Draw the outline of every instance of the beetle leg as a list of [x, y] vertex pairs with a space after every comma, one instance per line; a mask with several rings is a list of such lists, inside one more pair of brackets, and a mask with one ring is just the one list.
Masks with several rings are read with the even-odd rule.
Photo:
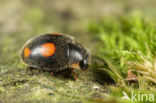
[[75, 80], [78, 81], [79, 80], [76, 72], [74, 68], [70, 69], [72, 70], [72, 74], [73, 74]]
[[72, 68], [79, 68], [79, 63], [74, 63], [76, 64], [72, 64], [71, 67]]
[[50, 75], [53, 76], [57, 76], [57, 71], [50, 71]]
[[54, 76], [54, 72], [50, 72], [50, 75], [53, 76]]

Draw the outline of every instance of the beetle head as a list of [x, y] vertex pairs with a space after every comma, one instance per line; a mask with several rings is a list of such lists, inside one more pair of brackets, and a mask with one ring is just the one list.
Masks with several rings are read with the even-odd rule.
[[88, 68], [89, 60], [88, 61], [89, 57], [89, 54], [87, 54], [85, 58], [81, 61], [80, 62], [80, 67], [82, 70], [86, 70]]

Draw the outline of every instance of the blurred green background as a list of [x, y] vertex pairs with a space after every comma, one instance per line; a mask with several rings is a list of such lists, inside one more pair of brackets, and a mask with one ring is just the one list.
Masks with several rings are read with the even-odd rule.
[[142, 12], [145, 17], [155, 18], [156, 14], [155, 10], [156, 10], [155, 6], [156, 2], [155, 0], [114, 0], [79, 0], [75, 1], [71, 0], [45, 0], [47, 1], [39, 0], [32, 0], [34, 1], [28, 0], [16, 0], [12, 1], [6, 0], [1, 0], [0, 3], [1, 8], [0, 11], [0, 52], [3, 59], [0, 60], [0, 63], [4, 64], [4, 61], [6, 65], [6, 63], [11, 60], [11, 54], [9, 54], [10, 51], [14, 52], [18, 52], [25, 42], [25, 41], [34, 36], [39, 34], [55, 32], [63, 33], [72, 35], [86, 46], [89, 46], [89, 49], [94, 52], [93, 44], [94, 45], [95, 44], [94, 39], [95, 38], [89, 38], [92, 36], [88, 32], [87, 25], [88, 27], [88, 22], [98, 20], [105, 16], [115, 17], [119, 17], [123, 15], [127, 15], [129, 13], [137, 10]]
[[[102, 98], [107, 97], [108, 93], [107, 86], [107, 82], [104, 81], [105, 75], [100, 73], [98, 71], [94, 72], [94, 68], [104, 68], [103, 63], [99, 67], [99, 64], [95, 64], [91, 65], [87, 73], [80, 73], [80, 81], [76, 82], [69, 79], [54, 78], [45, 73], [31, 72], [33, 73], [27, 73], [27, 67], [21, 62], [19, 57], [21, 48], [28, 39], [40, 34], [49, 33], [61, 33], [68, 34], [73, 36], [90, 51], [91, 55], [98, 56], [102, 59], [109, 58], [111, 63], [108, 68], [112, 69], [109, 72], [116, 84], [123, 84], [122, 80], [126, 77], [128, 67], [126, 63], [128, 61], [145, 61], [137, 54], [138, 52], [150, 60], [155, 57], [156, 46], [154, 42], [156, 39], [155, 35], [156, 1], [154, 0], [11, 0], [0, 0], [0, 102], [8, 103], [12, 101], [12, 103], [29, 102], [37, 103], [46, 102], [54, 102], [65, 103], [71, 102], [75, 103], [88, 102], [104, 102], [108, 103], [109, 102], [102, 99], [93, 101], [92, 98]], [[121, 97], [123, 88], [113, 89], [111, 86], [112, 94], [108, 98], [110, 103], [120, 102], [119, 98]], [[124, 87], [128, 91], [132, 91], [129, 87]], [[148, 90], [142, 87], [144, 92], [148, 92]], [[148, 46], [143, 46], [146, 41]], [[52, 94], [49, 88], [53, 88]], [[114, 67], [119, 69], [114, 70]], [[153, 78], [153, 75], [149, 77]], [[156, 82], [153, 79], [152, 82]], [[118, 95], [115, 91], [118, 91]], [[131, 103], [130, 101], [125, 103]], [[96, 88], [101, 88], [97, 90]], [[116, 96], [116, 98], [112, 97]]]

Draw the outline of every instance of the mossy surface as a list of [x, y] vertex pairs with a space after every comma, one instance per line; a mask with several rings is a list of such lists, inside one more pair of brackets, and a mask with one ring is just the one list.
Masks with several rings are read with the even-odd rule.
[[68, 103], [70, 100], [70, 102], [74, 102], [81, 103], [83, 99], [86, 99], [100, 96], [100, 92], [101, 93], [107, 92], [105, 87], [95, 82], [96, 80], [92, 73], [88, 71], [85, 72], [79, 71], [79, 79], [78, 81], [72, 80], [72, 76], [67, 78], [66, 76], [61, 73], [56, 76], [51, 76], [49, 72], [45, 72], [41, 71], [35, 69], [31, 70], [28, 68], [11, 68], [13, 69], [5, 70], [1, 70], [1, 72], [0, 77], [1, 75], [0, 84], [1, 88], [0, 89], [0, 101], [3, 103], [11, 103], [9, 102], [15, 103], [19, 103], [24, 102], [22, 103], [32, 102], [36, 103], [47, 102], [63, 102]]

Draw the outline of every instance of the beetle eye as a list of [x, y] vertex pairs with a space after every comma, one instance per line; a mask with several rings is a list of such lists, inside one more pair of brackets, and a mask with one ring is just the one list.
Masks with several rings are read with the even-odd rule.
[[87, 61], [85, 60], [83, 60], [80, 62], [80, 66], [82, 70], [86, 70], [88, 66]]

